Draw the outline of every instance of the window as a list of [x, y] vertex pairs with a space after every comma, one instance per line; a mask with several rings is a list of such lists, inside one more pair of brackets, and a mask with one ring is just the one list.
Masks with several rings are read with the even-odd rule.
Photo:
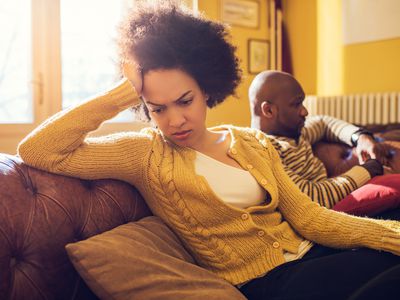
[[32, 104], [30, 100], [31, 96], [30, 82], [31, 74], [31, 47], [30, 38], [31, 34], [30, 25], [31, 21], [30, 12], [30, 0], [16, 0], [14, 1], [4, 1], [0, 2], [0, 43], [2, 46], [0, 48], [0, 123], [29, 123], [33, 122]]
[[[96, 93], [104, 91], [120, 78], [117, 62], [117, 52], [115, 40], [117, 32], [116, 28], [128, 7], [134, 6], [135, 0], [14, 0], [12, 1], [0, 1], [0, 79], [0, 152], [4, 152], [14, 154], [19, 141], [43, 121], [60, 110], [75, 104]], [[123, 130], [136, 130], [144, 124], [132, 121], [133, 115], [128, 109], [102, 127], [100, 134]], [[184, 0], [186, 4], [197, 10], [197, 0]]]
[[[65, 108], [78, 103], [82, 100], [110, 86], [120, 79], [119, 72], [116, 42], [115, 41], [117, 37], [117, 27], [121, 19], [129, 4], [126, 0], [111, 1], [107, 0], [61, 0], [61, 45], [62, 77], [62, 107]], [[124, 111], [117, 118], [118, 121], [133, 121], [133, 114], [128, 111]]]

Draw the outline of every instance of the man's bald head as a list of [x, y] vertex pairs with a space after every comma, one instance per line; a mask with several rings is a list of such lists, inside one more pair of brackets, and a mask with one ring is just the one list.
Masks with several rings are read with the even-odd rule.
[[262, 101], [269, 101], [270, 103], [274, 103], [280, 94], [284, 92], [284, 90], [293, 86], [300, 85], [297, 81], [293, 76], [288, 73], [283, 72], [279, 71], [269, 70], [260, 73], [254, 78], [249, 88], [249, 97], [251, 106], [255, 108], [251, 110], [259, 114], [259, 107]]
[[303, 105], [303, 101], [305, 96], [302, 88], [298, 81], [291, 75], [287, 73], [278, 71], [265, 71], [258, 74], [252, 82], [249, 88], [249, 96], [251, 111], [252, 123], [252, 127], [259, 129], [269, 134], [298, 138], [301, 130], [304, 125], [304, 120], [308, 113]]

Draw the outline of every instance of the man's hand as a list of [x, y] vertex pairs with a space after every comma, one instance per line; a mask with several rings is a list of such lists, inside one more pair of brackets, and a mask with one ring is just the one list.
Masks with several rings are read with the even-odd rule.
[[358, 139], [357, 144], [356, 150], [360, 165], [363, 164], [368, 158], [376, 159], [383, 165], [387, 165], [388, 161], [389, 152], [387, 147], [386, 147], [381, 143], [377, 143], [373, 138], [373, 137], [367, 134], [361, 134]]

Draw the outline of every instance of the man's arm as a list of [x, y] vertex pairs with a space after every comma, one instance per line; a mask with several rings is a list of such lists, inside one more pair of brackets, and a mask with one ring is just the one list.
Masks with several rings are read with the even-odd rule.
[[368, 171], [364, 168], [360, 166], [355, 166], [345, 173], [339, 176], [331, 178], [321, 178], [314, 181], [306, 179], [292, 170], [283, 163], [284, 170], [292, 180], [300, 189], [304, 193], [310, 197], [313, 201], [318, 203], [322, 206], [329, 208], [331, 208], [346, 196], [353, 191], [366, 183], [371, 177]]
[[306, 123], [304, 129], [302, 133], [304, 138], [312, 144], [313, 144], [321, 140], [324, 140], [332, 142], [342, 142], [350, 146], [352, 146], [351, 138], [353, 133], [357, 132], [360, 128], [342, 120], [336, 119], [336, 118], [324, 115], [318, 115], [307, 118]]
[[302, 192], [306, 194], [314, 201], [325, 207], [330, 208], [350, 193], [364, 184], [377, 174], [370, 173], [365, 166], [369, 166], [375, 163], [372, 159], [363, 166], [353, 166], [350, 170], [339, 176], [331, 178], [327, 178], [326, 170], [324, 166], [313, 154], [311, 148], [300, 151], [304, 155], [299, 155], [300, 152], [285, 151], [277, 138], [270, 138], [271, 143], [277, 151], [281, 159], [284, 169], [295, 184], [299, 187]]
[[341, 142], [351, 146], [356, 147], [359, 163], [363, 164], [370, 159], [375, 159], [379, 162], [371, 163], [365, 166], [371, 174], [375, 174], [376, 170], [380, 168], [382, 164], [386, 164], [388, 155], [387, 150], [381, 143], [377, 143], [374, 138], [372, 133], [362, 128], [353, 125], [347, 122], [328, 116], [321, 115], [308, 118], [302, 134], [305, 140], [309, 141], [312, 145], [321, 140], [325, 140], [329, 142]]

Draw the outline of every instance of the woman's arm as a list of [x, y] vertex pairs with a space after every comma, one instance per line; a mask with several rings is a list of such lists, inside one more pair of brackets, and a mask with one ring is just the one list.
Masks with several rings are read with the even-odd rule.
[[347, 172], [335, 177], [327, 178], [313, 181], [303, 177], [286, 165], [284, 165], [284, 170], [295, 184], [299, 187], [301, 191], [310, 197], [312, 201], [316, 202], [322, 206], [329, 208], [331, 208], [351, 192], [365, 184], [369, 180], [371, 179], [370, 175], [364, 167], [358, 166], [354, 166], [349, 170]]
[[338, 248], [367, 247], [379, 250], [384, 250], [395, 254], [400, 255], [400, 223], [396, 221], [379, 220], [357, 217], [334, 211], [320, 206], [300, 191], [298, 187], [292, 182], [286, 173], [285, 173], [278, 154], [274, 148], [269, 142], [267, 146], [270, 152], [273, 173], [276, 179], [276, 183], [279, 190], [279, 201], [278, 208], [284, 217], [294, 229], [306, 238], [315, 242], [328, 246]]
[[95, 130], [105, 121], [112, 118], [122, 111], [134, 105], [139, 101], [136, 91], [127, 80], [123, 80], [115, 87], [103, 94], [97, 96], [75, 107], [60, 112], [48, 119], [25, 138], [18, 146], [18, 153], [27, 164], [51, 172], [88, 179], [109, 178], [121, 179], [127, 181], [134, 180], [136, 170], [149, 150], [150, 144], [149, 137], [139, 133], [121, 133], [99, 138], [87, 138], [88, 133]]
[[[277, 151], [281, 159], [285, 171], [296, 185], [315, 202], [330, 209], [342, 199], [350, 193], [364, 184], [371, 179], [370, 173], [363, 166], [354, 166], [348, 169], [345, 173], [328, 178], [325, 176], [326, 172], [324, 164], [316, 162], [316, 158], [307, 154], [306, 149], [302, 146], [303, 155], [299, 156], [299, 152], [288, 149], [284, 146], [287, 142], [275, 137], [267, 136], [274, 147]], [[330, 162], [337, 160], [339, 155], [338, 151], [327, 151], [336, 145], [330, 145], [328, 149], [323, 148], [319, 155], [324, 155], [326, 160]], [[306, 170], [312, 169], [312, 176]]]

